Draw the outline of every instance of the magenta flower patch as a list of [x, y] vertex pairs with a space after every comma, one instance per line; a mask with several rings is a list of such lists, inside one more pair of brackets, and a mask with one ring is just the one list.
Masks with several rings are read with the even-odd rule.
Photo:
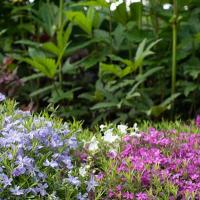
[[195, 122], [196, 125], [199, 129], [200, 127], [200, 115], [197, 115]]
[[[122, 144], [121, 153], [120, 151], [114, 160], [112, 157], [113, 166], [116, 166], [116, 171], [114, 183], [108, 189], [107, 197], [110, 199], [136, 199], [141, 200], [162, 199], [163, 195], [168, 199], [189, 199], [191, 198], [200, 199], [200, 170], [199, 172], [200, 164], [200, 134], [169, 132], [163, 132], [152, 128], [146, 133], [141, 133], [141, 138], [132, 137], [127, 139], [127, 137], [123, 140]], [[107, 177], [110, 176], [111, 171], [107, 170]], [[119, 184], [120, 184], [120, 190], [117, 189]], [[198, 120], [200, 121], [200, 116]]]

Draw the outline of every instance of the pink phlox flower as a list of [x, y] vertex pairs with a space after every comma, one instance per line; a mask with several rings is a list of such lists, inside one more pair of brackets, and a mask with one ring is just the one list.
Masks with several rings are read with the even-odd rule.
[[124, 192], [122, 195], [124, 199], [125, 198], [127, 200], [133, 200], [134, 198], [134, 197], [133, 193], [126, 191], [128, 192]]
[[199, 129], [200, 127], [200, 115], [197, 115], [195, 120], [195, 124]]

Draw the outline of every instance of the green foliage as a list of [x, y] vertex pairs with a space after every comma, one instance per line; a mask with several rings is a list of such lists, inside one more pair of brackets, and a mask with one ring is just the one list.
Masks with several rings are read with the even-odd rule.
[[[176, 0], [176, 5], [167, 0], [148, 0], [146, 5], [139, 2], [127, 6], [125, 2], [115, 5], [116, 1], [108, 3], [104, 0], [64, 1], [47, 0], [49, 1], [35, 0], [33, 4], [26, 1], [3, 1], [0, 10], [2, 14], [0, 21], [0, 62], [2, 63], [6, 56], [15, 60], [10, 64], [2, 64], [4, 71], [0, 73], [0, 77], [8, 76], [8, 72], [15, 72], [24, 84], [16, 98], [22, 103], [34, 102], [40, 109], [44, 106], [58, 106], [57, 114], [67, 118], [73, 117], [83, 120], [90, 124], [105, 120], [129, 122], [136, 118], [157, 119], [164, 117], [171, 118], [170, 110], [174, 109], [174, 114], [186, 119], [191, 117], [199, 111], [199, 94], [200, 60], [199, 56], [200, 44], [200, 8], [197, 0], [183, 1]], [[171, 5], [168, 10], [163, 8], [167, 3]]]

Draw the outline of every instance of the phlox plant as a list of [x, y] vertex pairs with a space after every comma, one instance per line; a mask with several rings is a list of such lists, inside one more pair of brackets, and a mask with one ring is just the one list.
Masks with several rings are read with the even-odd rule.
[[168, 200], [187, 199], [200, 199], [200, 175], [199, 171], [200, 161], [200, 138], [198, 126], [198, 116], [196, 122], [197, 127], [195, 129], [193, 122], [187, 130], [196, 130], [193, 132], [178, 131], [174, 129], [163, 131], [151, 128], [144, 132], [141, 131], [136, 134], [131, 135], [130, 133], [123, 135], [120, 143], [120, 147], [113, 157], [113, 155], [107, 155], [106, 163], [104, 166], [103, 177], [101, 181], [102, 187], [106, 188], [105, 199], [132, 199], [145, 200], [164, 199]]
[[55, 119], [45, 113], [38, 115], [34, 115], [27, 111], [23, 111], [16, 109], [16, 102], [9, 100], [5, 100], [2, 95], [0, 106], [0, 191], [0, 198], [5, 199], [85, 199], [89, 199], [88, 195], [93, 192], [98, 185], [93, 174], [89, 170], [87, 176], [81, 176], [78, 169], [85, 166], [79, 157], [78, 153], [81, 143], [77, 139], [77, 135], [84, 132], [81, 128], [80, 123], [76, 122], [70, 124], [66, 123], [62, 123], [60, 119]]
[[124, 124], [115, 125], [111, 124], [100, 125], [96, 130], [90, 131], [81, 127], [81, 123], [75, 121], [71, 123], [67, 123], [53, 116], [43, 113], [39, 115], [33, 114], [28, 111], [22, 111], [18, 109], [15, 102], [11, 100], [6, 100], [5, 96], [0, 94], [0, 199], [50, 199], [105, 200], [117, 199], [130, 200], [134, 199], [141, 200], [151, 200], [164, 199], [168, 200], [189, 199], [200, 199], [200, 174], [199, 170], [200, 164], [200, 144], [199, 125], [199, 115], [196, 121], [189, 126], [183, 126], [177, 121], [174, 126], [162, 123], [163, 127], [167, 126], [170, 128], [164, 131], [154, 128], [148, 128], [147, 123], [139, 129], [136, 122], [131, 128]]

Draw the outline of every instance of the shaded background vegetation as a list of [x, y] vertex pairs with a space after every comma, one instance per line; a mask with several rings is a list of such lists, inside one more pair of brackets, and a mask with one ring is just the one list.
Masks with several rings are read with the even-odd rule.
[[0, 15], [0, 91], [18, 100], [24, 109], [37, 110], [46, 109], [68, 119], [73, 117], [93, 125], [98, 122], [106, 121], [125, 122], [130, 122], [142, 119], [149, 119], [158, 120], [162, 118], [172, 119], [176, 118], [189, 119], [198, 113], [200, 109], [199, 99], [200, 95], [200, 8], [198, 0], [150, 0], [134, 2], [126, 1], [121, 2], [100, 0], [92, 1], [70, 1], [36, 0], [32, 2], [20, 0], [6, 1], [1, 0]]

